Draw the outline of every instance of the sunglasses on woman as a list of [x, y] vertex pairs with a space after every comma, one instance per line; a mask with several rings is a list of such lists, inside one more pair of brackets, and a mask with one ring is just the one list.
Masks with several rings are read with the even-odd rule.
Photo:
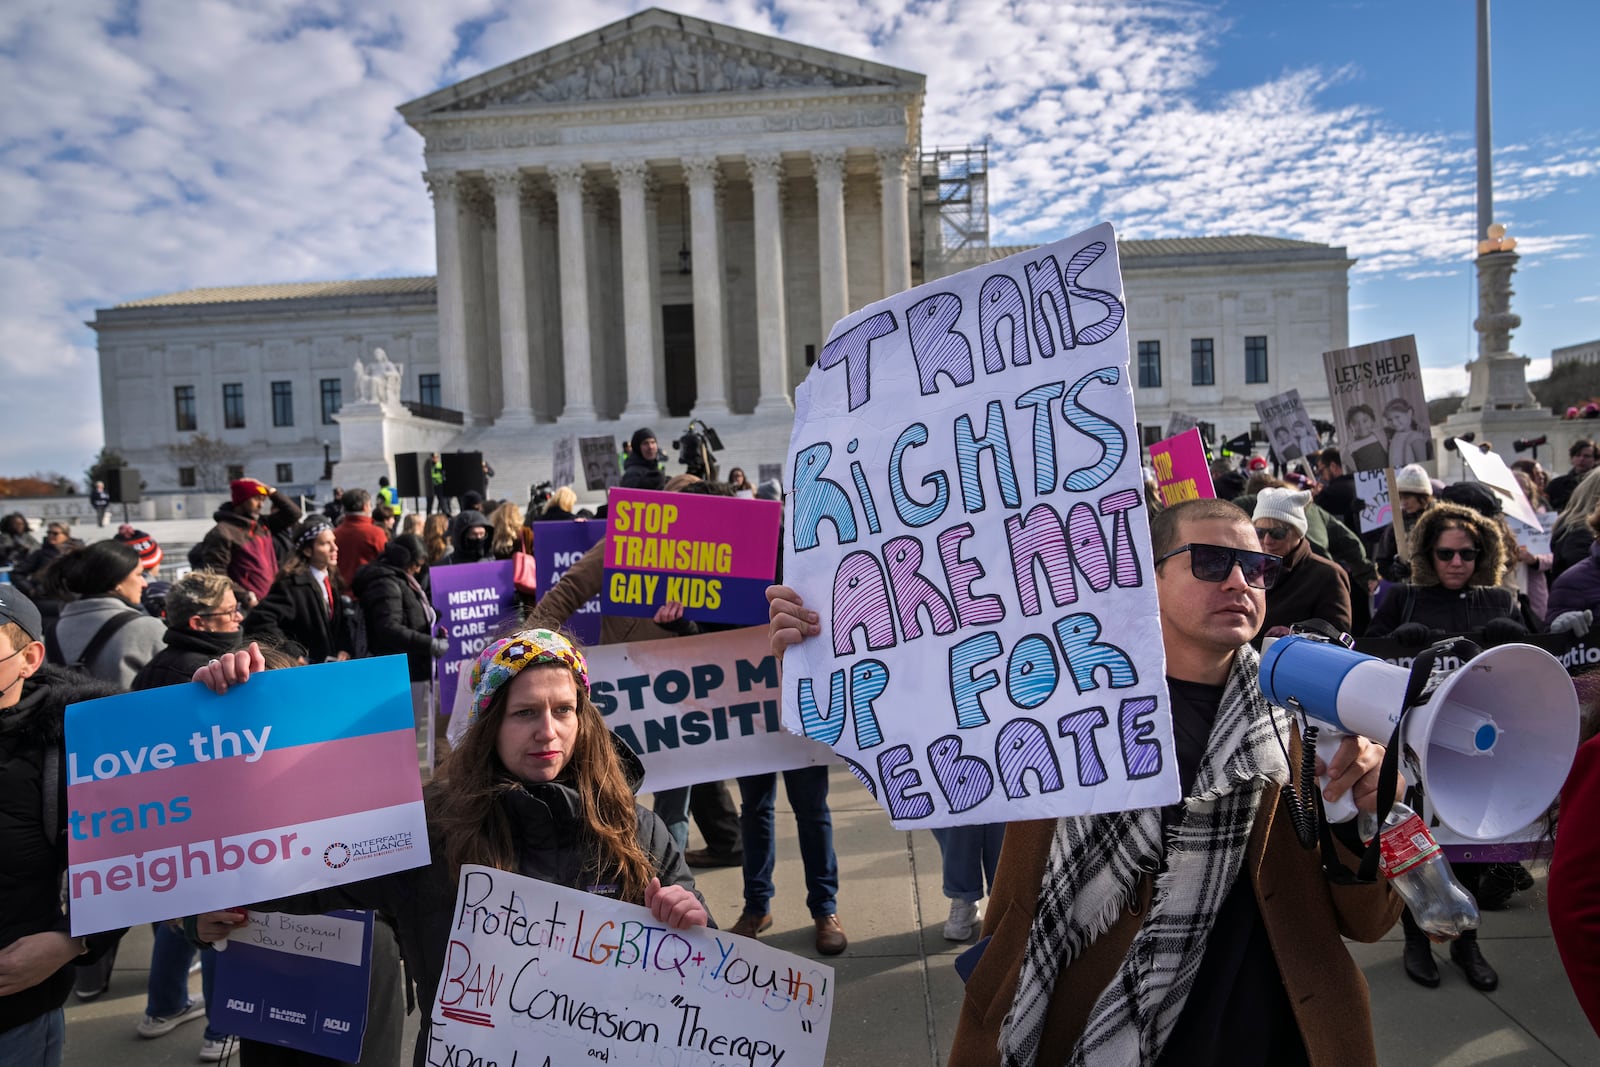
[[1207, 544], [1189, 543], [1178, 547], [1156, 559], [1156, 565], [1185, 552], [1189, 553], [1191, 574], [1198, 580], [1214, 583], [1224, 582], [1237, 564], [1248, 586], [1270, 590], [1279, 575], [1282, 562], [1281, 557], [1268, 553]]
[[1475, 562], [1480, 550], [1476, 548], [1462, 548], [1458, 549], [1444, 548], [1434, 548], [1434, 558], [1441, 562], [1451, 562], [1458, 554], [1463, 562], [1470, 563]]
[[1269, 538], [1275, 540], [1281, 541], [1287, 539], [1289, 534], [1289, 526], [1281, 526], [1259, 527], [1255, 528], [1259, 539]]

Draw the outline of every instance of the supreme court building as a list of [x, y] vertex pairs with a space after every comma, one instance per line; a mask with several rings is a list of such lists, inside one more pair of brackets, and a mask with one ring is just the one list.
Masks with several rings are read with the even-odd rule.
[[[400, 114], [423, 137], [424, 180], [434, 205], [437, 277], [199, 289], [134, 301], [97, 312], [106, 439], [158, 490], [195, 485], [169, 449], [199, 431], [235, 446], [257, 477], [309, 487], [321, 477], [324, 452], [345, 462], [383, 459], [351, 456], [339, 428], [341, 408], [355, 399], [354, 363], [381, 347], [401, 367], [407, 418], [433, 426], [417, 445], [480, 450], [519, 480], [548, 477], [548, 449], [559, 436], [656, 426], [664, 444], [689, 415], [718, 427], [734, 464], [782, 461], [795, 390], [834, 322], [853, 309], [923, 281], [1017, 249], [989, 249], [984, 204], [981, 241], [950, 225], [951, 177], [921, 141], [924, 75], [654, 9], [401, 105]], [[1315, 413], [1306, 382], [1321, 380], [1321, 351], [1346, 345], [1347, 258], [1342, 248], [1259, 236], [1121, 243], [1141, 418], [1153, 425], [1179, 410], [1236, 434], [1254, 420], [1253, 401], [1297, 384]]]

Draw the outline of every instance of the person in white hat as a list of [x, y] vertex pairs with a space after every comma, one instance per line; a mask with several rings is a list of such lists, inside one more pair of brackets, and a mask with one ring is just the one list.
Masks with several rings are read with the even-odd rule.
[[1255, 640], [1288, 635], [1292, 625], [1312, 619], [1321, 619], [1344, 633], [1352, 627], [1349, 577], [1339, 565], [1314, 553], [1307, 537], [1305, 509], [1312, 499], [1309, 491], [1267, 487], [1257, 495], [1252, 521], [1263, 550], [1284, 559], [1277, 581], [1267, 590], [1265, 615]]
[[[1396, 472], [1396, 484], [1405, 531], [1408, 535], [1419, 517], [1434, 504], [1433, 485], [1430, 477], [1421, 465], [1414, 463], [1400, 467]], [[1381, 577], [1389, 582], [1402, 582], [1408, 580], [1410, 575], [1409, 565], [1399, 559], [1393, 524], [1384, 525], [1372, 556]]]

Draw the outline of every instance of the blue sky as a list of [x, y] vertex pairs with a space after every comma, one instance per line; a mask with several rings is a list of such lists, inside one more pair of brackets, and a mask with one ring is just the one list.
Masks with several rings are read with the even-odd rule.
[[[420, 180], [421, 142], [393, 112], [400, 102], [610, 22], [645, 5], [620, 1], [514, 3], [494, 0], [12, 0], [0, 7], [0, 95], [9, 102], [0, 136], [0, 361], [13, 399], [0, 475], [51, 468], [75, 475], [101, 443], [94, 338], [82, 321], [117, 301], [201, 285], [432, 273], [432, 210]], [[1350, 333], [1353, 344], [1415, 332], [1434, 396], [1465, 387], [1463, 364], [1473, 350], [1473, 0], [1384, 3], [1040, 0], [683, 0], [675, 10], [927, 72], [926, 145], [991, 141], [993, 238], [998, 243], [1042, 242], [1108, 219], [1131, 238], [1253, 232], [1345, 244], [1360, 261], [1352, 276]], [[1497, 214], [1522, 244], [1514, 308], [1525, 320], [1512, 343], [1542, 375], [1551, 348], [1600, 338], [1600, 112], [1591, 72], [1600, 8], [1590, 0], [1531, 0], [1498, 5], [1494, 30]]]

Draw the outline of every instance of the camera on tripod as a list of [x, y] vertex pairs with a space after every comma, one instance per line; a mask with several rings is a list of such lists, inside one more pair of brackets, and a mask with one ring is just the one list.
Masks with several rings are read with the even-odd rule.
[[552, 482], [548, 480], [531, 486], [525, 521], [532, 522], [540, 515], [553, 494], [553, 487]]
[[1536, 449], [1547, 444], [1547, 436], [1543, 435], [1535, 438], [1514, 439], [1513, 445], [1514, 451], [1518, 453]]
[[724, 446], [716, 430], [697, 420], [692, 420], [681, 436], [670, 443], [678, 453], [678, 461], [685, 466], [686, 472], [702, 479], [712, 481], [718, 480], [718, 467], [715, 456], [715, 452], [723, 450]]

